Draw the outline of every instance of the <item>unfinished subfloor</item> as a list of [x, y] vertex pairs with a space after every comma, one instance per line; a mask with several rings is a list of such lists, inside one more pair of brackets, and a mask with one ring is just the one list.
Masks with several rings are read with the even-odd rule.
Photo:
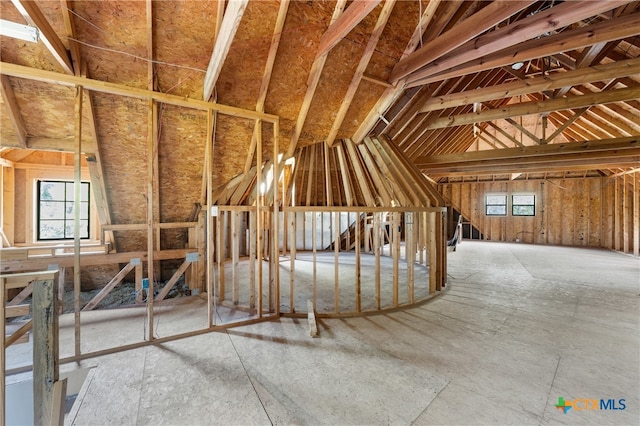
[[[282, 319], [189, 338], [84, 361], [82, 366], [95, 366], [67, 422], [75, 424], [417, 424], [638, 424], [640, 413], [640, 263], [637, 258], [602, 250], [466, 241], [449, 255], [449, 287], [441, 296], [417, 308], [382, 315], [319, 321], [320, 338], [310, 338], [306, 319]], [[571, 410], [565, 414], [554, 406], [559, 399], [626, 399], [626, 410], [588, 411]], [[187, 304], [183, 315], [190, 315]]]

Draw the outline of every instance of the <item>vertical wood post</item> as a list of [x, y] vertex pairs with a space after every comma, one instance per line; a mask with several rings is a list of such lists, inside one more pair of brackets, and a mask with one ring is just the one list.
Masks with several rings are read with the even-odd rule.
[[290, 248], [289, 246], [290, 262], [290, 312], [293, 313], [295, 312], [294, 286], [295, 280], [295, 262], [297, 245], [296, 234], [296, 212], [289, 212], [289, 229], [290, 233], [289, 240]]
[[339, 261], [340, 239], [340, 212], [333, 212], [334, 218], [334, 237], [333, 235], [334, 243], [334, 306], [335, 306], [334, 310], [335, 314], [339, 312]]
[[80, 318], [80, 298], [81, 284], [80, 261], [80, 236], [81, 184], [81, 155], [82, 126], [83, 90], [82, 86], [77, 86], [76, 90], [75, 109], [75, 136], [74, 167], [74, 265], [73, 269], [74, 275], [74, 340], [75, 356], [80, 355], [81, 351]]
[[355, 237], [355, 268], [356, 290], [356, 311], [361, 312], [361, 248], [360, 237], [361, 239], [360, 224], [362, 221], [366, 221], [366, 214], [363, 215], [362, 212], [357, 212], [356, 216]]
[[405, 256], [407, 265], [408, 297], [409, 304], [414, 302], [414, 279], [415, 257], [416, 250], [415, 249], [415, 230], [414, 221], [416, 216], [414, 212], [405, 212]]
[[249, 237], [250, 241], [249, 248], [249, 286], [250, 284], [249, 293], [249, 303], [251, 309], [255, 308], [255, 295], [256, 279], [255, 275], [256, 267], [255, 263], [256, 261], [256, 211], [249, 211]]
[[34, 425], [51, 425], [53, 409], [54, 384], [59, 380], [59, 367], [58, 363], [59, 355], [58, 322], [56, 288], [58, 273], [54, 272], [52, 278], [38, 279], [33, 283], [33, 365], [34, 409]]
[[280, 229], [279, 220], [280, 203], [278, 186], [278, 182], [280, 178], [279, 137], [280, 139], [280, 134], [279, 121], [276, 120], [273, 124], [273, 183], [273, 228], [272, 233], [273, 237], [273, 253], [274, 275], [273, 277], [275, 288], [274, 296], [275, 300], [275, 311], [276, 315], [280, 315], [280, 293], [279, 250], [279, 233]]
[[428, 237], [428, 245], [429, 279], [429, 292], [430, 294], [436, 291], [437, 285], [437, 276], [439, 267], [438, 263], [437, 252], [438, 251], [436, 233], [437, 233], [436, 224], [436, 212], [428, 212], [428, 223], [427, 227]]
[[147, 313], [147, 340], [151, 341], [154, 339], [153, 326], [154, 283], [154, 258], [155, 236], [154, 225], [155, 221], [154, 212], [154, 197], [155, 193], [154, 188], [154, 166], [156, 154], [157, 126], [157, 109], [155, 108], [153, 99], [148, 99], [148, 106], [147, 163], [147, 251], [148, 272], [147, 274], [148, 280]]
[[375, 305], [377, 310], [380, 310], [381, 304], [380, 274], [381, 272], [380, 264], [381, 226], [381, 217], [382, 213], [376, 211], [373, 215], [373, 240], [375, 260]]
[[313, 306], [315, 310], [317, 306], [316, 304], [317, 292], [317, 247], [316, 249], [317, 241], [317, 213], [313, 211], [312, 216], [312, 241], [313, 263]]
[[5, 425], [6, 408], [5, 383], [6, 358], [5, 349], [5, 337], [6, 329], [5, 323], [6, 319], [5, 297], [6, 293], [5, 288], [5, 278], [0, 277], [0, 320], [2, 324], [3, 333], [2, 333], [0, 345], [0, 419], [0, 424]]
[[633, 178], [633, 192], [632, 190], [633, 198], [633, 253], [636, 257], [640, 256], [640, 173], [636, 172], [632, 174]]
[[400, 212], [393, 212], [391, 218], [391, 229], [390, 236], [392, 240], [390, 250], [392, 250], [393, 272], [393, 290], [392, 301], [393, 307], [397, 307], [399, 302], [399, 272], [400, 250]]
[[239, 301], [239, 241], [240, 238], [238, 229], [239, 227], [239, 211], [234, 210], [234, 211], [229, 212], [231, 225], [232, 265], [232, 278], [233, 300], [233, 305], [238, 305]]

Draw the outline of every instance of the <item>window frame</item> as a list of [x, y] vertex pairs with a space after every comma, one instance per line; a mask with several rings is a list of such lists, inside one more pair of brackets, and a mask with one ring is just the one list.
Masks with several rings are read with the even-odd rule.
[[[73, 226], [74, 218], [67, 218], [66, 209], [63, 209], [63, 217], [51, 219], [42, 217], [42, 202], [53, 202], [62, 203], [65, 207], [69, 203], [74, 203], [73, 196], [75, 195], [71, 193], [71, 199], [67, 199], [67, 184], [75, 182], [70, 180], [60, 179], [44, 179], [36, 179], [36, 216], [35, 231], [36, 242], [66, 241], [73, 240], [74, 236], [68, 236], [66, 231], [69, 223]], [[92, 232], [91, 222], [93, 218], [91, 212], [92, 208], [91, 201], [91, 184], [87, 181], [81, 181], [80, 184], [86, 187], [86, 191], [81, 191], [81, 203], [86, 205], [81, 214], [86, 213], [86, 219], [81, 219], [81, 222], [86, 222], [86, 232], [81, 235], [80, 240], [91, 240], [91, 230]], [[56, 200], [45, 200], [41, 199], [41, 186], [45, 183], [64, 184], [64, 199]], [[43, 220], [63, 222], [63, 237], [47, 238], [42, 236], [41, 222]], [[83, 198], [83, 194], [86, 194], [86, 199]]]
[[[496, 217], [506, 217], [508, 213], [508, 198], [507, 194], [503, 193], [487, 193], [484, 198], [485, 212], [485, 216]], [[494, 213], [490, 213], [488, 209], [491, 205], [491, 207], [500, 206], [504, 206], [504, 214]], [[488, 203], [490, 197], [504, 197], [504, 204], [501, 203], [499, 204], [494, 203], [490, 204]]]
[[[532, 193], [523, 193], [519, 194], [511, 194], [511, 215], [515, 217], [532, 217], [536, 216], [536, 195]], [[515, 197], [532, 197], [532, 203], [530, 204], [515, 203]], [[531, 214], [518, 213], [514, 210], [518, 207], [533, 207]]]

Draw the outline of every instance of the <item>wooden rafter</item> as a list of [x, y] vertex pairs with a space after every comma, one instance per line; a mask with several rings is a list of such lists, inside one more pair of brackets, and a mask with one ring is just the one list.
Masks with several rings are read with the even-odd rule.
[[12, 124], [17, 140], [18, 146], [22, 148], [27, 148], [27, 136], [26, 131], [20, 110], [15, 97], [14, 92], [9, 79], [5, 74], [0, 77], [0, 86], [2, 94], [2, 98], [5, 106], [5, 110]]
[[211, 98], [216, 83], [234, 38], [247, 5], [248, 0], [229, 0], [222, 22], [218, 36], [215, 43], [204, 80], [203, 100], [207, 101]]
[[567, 72], [509, 82], [467, 91], [458, 91], [454, 93], [434, 96], [427, 100], [421, 108], [421, 112], [433, 111], [478, 102], [484, 102], [497, 99], [522, 95], [556, 89], [581, 83], [607, 80], [640, 73], [640, 58], [635, 58], [603, 65], [597, 65]]
[[419, 157], [415, 161], [416, 165], [428, 174], [437, 173], [458, 172], [473, 173], [492, 170], [496, 172], [518, 172], [517, 167], [527, 171], [536, 170], [544, 170], [546, 166], [560, 167], [565, 166], [576, 166], [592, 168], [614, 167], [618, 164], [625, 167], [629, 164], [640, 160], [640, 140], [638, 136], [630, 137], [558, 144], [550, 144], [494, 150], [460, 153], [436, 156]]
[[223, 114], [252, 119], [260, 119], [272, 123], [278, 120], [277, 116], [225, 105], [188, 98], [180, 96], [127, 86], [122, 84], [107, 82], [84, 77], [64, 74], [17, 65], [5, 62], [0, 62], [0, 74], [60, 85], [69, 86], [81, 85], [87, 90], [146, 100], [151, 99], [163, 103], [201, 110], [214, 110]]
[[451, 53], [442, 57], [436, 62], [428, 65], [410, 75], [408, 79], [410, 83], [438, 73], [457, 65], [465, 63], [519, 44], [527, 40], [531, 40], [537, 37], [565, 26], [607, 11], [629, 2], [623, 1], [586, 2], [576, 3], [563, 3], [490, 32], [466, 43]]
[[[361, 142], [374, 126], [379, 119], [387, 110], [404, 90], [403, 85], [404, 81], [399, 83], [394, 87], [388, 87], [379, 99], [375, 105], [369, 112], [352, 137], [352, 140], [357, 143]], [[401, 60], [411, 54], [422, 40], [423, 34], [434, 17], [441, 0], [430, 0], [427, 5], [401, 57]], [[447, 2], [448, 6], [453, 5], [453, 2]]]
[[491, 28], [535, 2], [528, 0], [526, 1], [497, 1], [493, 2], [438, 37], [423, 46], [407, 57], [399, 61], [394, 68], [389, 78], [391, 83], [396, 83], [401, 79], [406, 77], [415, 71], [429, 64]]
[[68, 52], [62, 42], [38, 7], [33, 1], [19, 0], [11, 0], [16, 8], [28, 23], [38, 28], [40, 33], [39, 38], [54, 57], [56, 61], [67, 73], [74, 74], [74, 68]]
[[[269, 51], [262, 79], [258, 100], [256, 104], [256, 111], [264, 112], [264, 105], [267, 94], [280, 41], [289, 5], [289, 0], [282, 0], [280, 4]], [[246, 175], [251, 167], [258, 139], [260, 136], [262, 121], [256, 120], [249, 150], [245, 163], [244, 172]]]
[[[312, 64], [307, 83], [307, 89], [297, 118], [295, 127], [292, 133], [289, 146], [286, 157], [291, 157], [295, 150], [310, 108], [314, 96], [325, 64], [328, 52], [322, 54], [317, 54]], [[336, 3], [329, 28], [336, 23], [338, 19], [342, 14], [347, 0], [338, 0]]]
[[430, 122], [426, 127], [428, 129], [435, 129], [452, 126], [457, 126], [499, 119], [502, 118], [549, 112], [560, 110], [578, 108], [595, 105], [602, 103], [616, 102], [639, 98], [640, 96], [640, 87], [633, 87], [625, 89], [612, 90], [580, 96], [576, 96], [546, 101], [532, 102], [525, 102], [517, 104], [513, 104], [506, 107], [487, 110], [477, 113], [455, 115], [436, 119]]
[[379, 16], [357, 68], [345, 95], [334, 120], [326, 141], [331, 147], [335, 139], [338, 131], [346, 115], [362, 79], [364, 73], [375, 50], [375, 48], [384, 29], [388, 19], [395, 4], [396, 0], [385, 0], [385, 4]]
[[441, 68], [437, 71], [433, 68], [415, 73], [407, 84], [408, 87], [419, 85], [503, 66], [509, 66], [516, 62], [524, 62], [541, 57], [554, 55], [563, 52], [582, 48], [605, 41], [617, 40], [636, 35], [638, 26], [640, 26], [640, 12], [630, 15], [605, 21], [574, 29], [568, 30], [543, 38], [530, 40], [474, 59], [469, 59], [464, 63], [446, 68]]
[[336, 45], [361, 21], [382, 1], [380, 0], [355, 0], [340, 17], [335, 20], [323, 35], [320, 41], [316, 56], [321, 56], [326, 54]]

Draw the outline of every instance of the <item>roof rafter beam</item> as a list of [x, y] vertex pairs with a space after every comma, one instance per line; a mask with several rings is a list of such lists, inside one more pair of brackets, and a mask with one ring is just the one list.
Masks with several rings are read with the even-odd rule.
[[613, 79], [640, 73], [640, 58], [635, 58], [602, 65], [598, 65], [587, 67], [572, 71], [511, 82], [464, 92], [435, 96], [426, 101], [420, 111], [425, 112], [454, 107], [477, 102], [484, 102], [497, 99], [556, 89], [583, 83]]
[[40, 39], [49, 51], [54, 57], [56, 61], [67, 73], [74, 74], [74, 68], [68, 52], [62, 42], [38, 7], [33, 1], [21, 0], [11, 0], [15, 7], [28, 23], [38, 28], [40, 35]]
[[[282, 0], [280, 4], [269, 51], [262, 79], [258, 100], [256, 104], [256, 111], [260, 112], [264, 112], [264, 105], [266, 98], [279, 45], [289, 5], [289, 0]], [[260, 135], [262, 123], [261, 120], [256, 120], [252, 137], [251, 143], [245, 163], [244, 172], [247, 175], [251, 167], [258, 139]]]
[[336, 45], [382, 1], [380, 0], [354, 0], [344, 13], [331, 24], [320, 40], [319, 46], [316, 56], [321, 56], [327, 54]]
[[204, 80], [203, 100], [207, 101], [211, 98], [216, 83], [234, 38], [247, 5], [248, 0], [229, 0], [222, 22], [218, 36], [216, 40]]
[[640, 98], [640, 86], [625, 89], [611, 90], [579, 96], [574, 96], [567, 98], [561, 98], [552, 100], [535, 102], [525, 102], [517, 104], [512, 104], [505, 107], [482, 111], [477, 113], [465, 114], [439, 118], [432, 121], [426, 126], [427, 130], [464, 125], [488, 121], [510, 117], [542, 113], [570, 109], [586, 107], [604, 103], [616, 102]]
[[449, 54], [427, 65], [409, 76], [410, 83], [467, 62], [519, 44], [528, 40], [542, 41], [535, 38], [565, 26], [607, 11], [630, 2], [628, 0], [616, 1], [595, 1], [575, 3], [571, 2], [563, 3], [490, 32], [466, 43]]
[[[384, 92], [375, 105], [369, 112], [359, 127], [353, 135], [352, 140], [356, 143], [360, 143], [376, 124], [379, 119], [387, 110], [404, 90], [403, 86], [404, 81], [397, 83], [396, 87], [387, 87]], [[425, 31], [434, 17], [441, 0], [430, 0], [427, 5], [402, 55], [401, 60], [411, 54], [422, 40], [422, 36]], [[448, 2], [448, 7], [454, 6], [453, 2]]]
[[577, 154], [586, 154], [595, 158], [604, 153], [618, 153], [625, 156], [631, 156], [640, 155], [640, 135], [620, 138], [604, 139], [567, 143], [537, 145], [513, 148], [449, 154], [434, 156], [424, 156], [415, 159], [415, 163], [418, 167], [432, 169], [443, 166], [485, 165], [489, 162], [502, 162], [506, 164], [514, 164], [534, 162], [544, 158], [555, 161], [564, 158], [569, 158]]
[[[325, 64], [328, 52], [322, 54], [317, 54], [312, 64], [307, 83], [307, 89], [291, 137], [289, 146], [286, 157], [291, 157], [295, 150], [300, 136], [316, 90]], [[329, 28], [336, 23], [338, 19], [342, 14], [347, 0], [338, 0], [336, 3]]]
[[413, 72], [429, 64], [491, 28], [518, 12], [536, 2], [528, 0], [526, 1], [494, 1], [438, 37], [423, 46], [407, 57], [399, 61], [394, 68], [389, 79], [392, 84], [408, 76]]
[[20, 112], [10, 80], [6, 75], [2, 75], [0, 81], [0, 86], [2, 94], [2, 98], [8, 115], [13, 127], [18, 143], [21, 148], [27, 148], [27, 135], [23, 119]]
[[341, 125], [355, 96], [365, 71], [374, 52], [380, 37], [385, 27], [392, 10], [397, 0], [385, 0], [385, 4], [379, 16], [357, 68], [337, 113], [327, 138], [327, 143], [332, 146]]

